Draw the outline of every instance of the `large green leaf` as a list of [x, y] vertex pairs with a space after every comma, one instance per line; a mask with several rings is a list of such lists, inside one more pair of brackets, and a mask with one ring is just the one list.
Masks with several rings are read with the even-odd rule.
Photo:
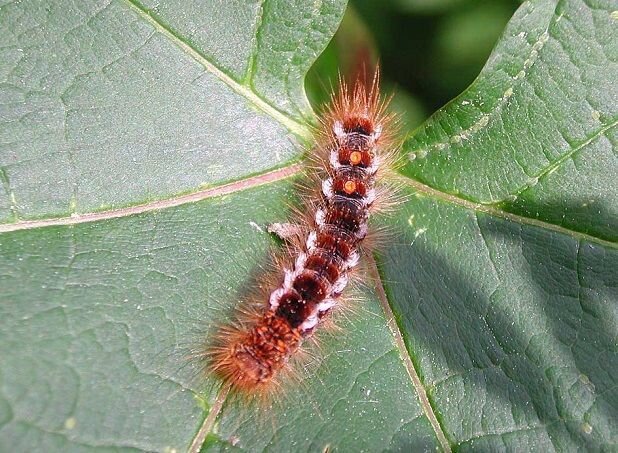
[[0, 376], [0, 451], [114, 450], [183, 451], [204, 434], [203, 450], [322, 451], [472, 449], [481, 450], [612, 450], [618, 433], [617, 355], [618, 295], [616, 124], [618, 113], [616, 15], [609, 2], [539, 1], [522, 4], [478, 80], [464, 94], [436, 114], [404, 143], [408, 200], [389, 222], [395, 236], [379, 258], [381, 283], [368, 265], [368, 284], [356, 311], [340, 322], [343, 329], [323, 337], [320, 359], [309, 363], [303, 383], [291, 386], [269, 410], [218, 400], [216, 388], [195, 379], [200, 365], [186, 361], [182, 348], [198, 341], [214, 322], [227, 319], [274, 243], [264, 229], [270, 222], [285, 220], [294, 164], [310, 113], [302, 89], [303, 74], [334, 32], [345, 6], [338, 2], [170, 2], [9, 2], [0, 7], [0, 171], [5, 191], [0, 204]]
[[[11, 221], [86, 213], [159, 199], [240, 178], [280, 165], [299, 153], [291, 144], [290, 133], [302, 135], [306, 129], [297, 118], [309, 110], [302, 89], [302, 76], [334, 31], [344, 6], [332, 1], [300, 8], [286, 2], [248, 3], [244, 6], [229, 2], [160, 2], [156, 5], [125, 1], [49, 2], [7, 3], [1, 10], [2, 44], [0, 56], [0, 76], [2, 84], [1, 176], [4, 188], [0, 196], [0, 220]], [[281, 110], [297, 112], [296, 117], [282, 114]]]

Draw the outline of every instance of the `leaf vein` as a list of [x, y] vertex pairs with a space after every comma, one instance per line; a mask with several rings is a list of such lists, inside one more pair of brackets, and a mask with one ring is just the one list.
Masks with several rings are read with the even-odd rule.
[[[444, 141], [428, 144], [425, 151], [430, 150], [443, 150], [454, 145], [461, 145], [461, 143], [468, 140], [487, 127], [491, 120], [502, 111], [503, 107], [508, 103], [514, 92], [515, 88], [520, 86], [523, 82], [530, 69], [538, 59], [539, 53], [549, 38], [548, 29], [552, 22], [550, 22], [547, 27], [530, 46], [531, 49], [527, 57], [522, 64], [522, 68], [516, 75], [511, 77], [512, 81], [503, 91], [503, 95], [498, 98], [496, 104], [487, 112], [482, 112], [472, 125], [449, 137]], [[410, 151], [409, 155], [414, 155], [419, 150], [414, 150]], [[436, 113], [444, 112], [443, 108]], [[450, 102], [456, 102], [459, 97]], [[418, 130], [422, 129], [422, 125]]]
[[259, 51], [259, 37], [262, 29], [265, 7], [267, 0], [260, 0], [259, 11], [256, 18], [256, 22], [253, 47], [250, 54], [247, 66], [247, 71], [244, 80], [244, 84], [248, 86], [252, 86], [253, 77], [255, 73], [257, 65], [257, 58]]
[[226, 195], [291, 177], [300, 171], [301, 164], [294, 164], [270, 172], [247, 178], [184, 195], [160, 200], [144, 204], [106, 211], [94, 212], [81, 215], [74, 213], [67, 217], [47, 218], [36, 220], [19, 221], [14, 223], [0, 224], [0, 233], [53, 226], [62, 226], [93, 222], [124, 217], [178, 206], [188, 203], [196, 202], [206, 199]]
[[493, 204], [484, 204], [465, 199], [461, 197], [441, 191], [408, 177], [402, 177], [404, 183], [420, 193], [478, 212], [482, 212], [492, 216], [515, 222], [519, 224], [535, 226], [546, 229], [578, 239], [598, 244], [602, 246], [614, 249], [618, 249], [618, 243], [597, 237], [590, 234], [577, 231], [541, 220], [514, 214], [503, 210]]
[[376, 291], [386, 318], [387, 325], [393, 336], [399, 353], [419, 399], [420, 404], [434, 431], [442, 449], [446, 452], [451, 452], [451, 447], [432, 407], [428, 397], [427, 392], [417, 372], [407, 348], [405, 342], [402, 332], [398, 325], [394, 314], [387, 298], [377, 266], [374, 259], [370, 258], [370, 271], [373, 275], [376, 285]]
[[517, 197], [527, 189], [537, 184], [540, 180], [546, 176], [548, 176], [561, 166], [565, 162], [579, 152], [609, 131], [613, 128], [618, 125], [618, 118], [616, 120], [594, 132], [590, 137], [571, 149], [553, 162], [548, 165], [535, 175], [531, 177], [529, 181], [518, 188], [510, 195], [500, 200], [492, 202], [491, 205], [496, 205], [508, 201], [512, 201], [513, 197]]

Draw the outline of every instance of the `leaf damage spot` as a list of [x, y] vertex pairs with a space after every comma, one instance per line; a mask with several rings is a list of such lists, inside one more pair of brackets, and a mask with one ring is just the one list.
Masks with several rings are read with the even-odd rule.
[[505, 101], [509, 99], [513, 94], [513, 87], [509, 87], [504, 93], [502, 97], [503, 101]]
[[546, 30], [533, 45], [529, 56], [524, 62], [523, 66], [523, 70], [518, 73], [515, 78], [516, 79], [522, 78], [526, 76], [526, 71], [530, 69], [534, 65], [538, 58], [540, 50], [542, 49], [549, 38], [549, 34]]
[[585, 422], [581, 425], [582, 432], [583, 432], [586, 434], [591, 434], [593, 430], [593, 428], [589, 423]]
[[66, 419], [64, 424], [64, 428], [68, 430], [71, 430], [75, 428], [77, 424], [77, 421], [75, 417], [70, 417]]
[[256, 230], [261, 233], [264, 233], [264, 230], [256, 223], [250, 220], [249, 225], [252, 227]]
[[539, 181], [539, 178], [537, 177], [533, 177], [529, 179], [527, 183], [528, 185], [528, 187], [533, 187], [537, 185]]
[[581, 383], [587, 387], [593, 392], [594, 392], [595, 388], [594, 384], [591, 381], [588, 376], [584, 374], [580, 374], [579, 379]]
[[[426, 157], [428, 153], [428, 149], [422, 148], [415, 151], [409, 153], [408, 158], [412, 161], [416, 159], [417, 158], [422, 159]], [[446, 145], [442, 146], [445, 147]], [[438, 148], [441, 149], [443, 148]]]

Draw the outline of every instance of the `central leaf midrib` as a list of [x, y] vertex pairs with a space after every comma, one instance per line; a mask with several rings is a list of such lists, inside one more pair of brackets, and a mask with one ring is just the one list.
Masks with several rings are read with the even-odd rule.
[[[278, 169], [266, 171], [257, 175], [248, 176], [231, 183], [219, 184], [203, 191], [197, 191], [179, 196], [162, 199], [151, 202], [113, 210], [85, 213], [79, 216], [58, 217], [4, 224], [0, 224], [0, 234], [27, 229], [35, 229], [53, 226], [62, 226], [101, 221], [177, 207], [211, 198], [225, 195], [229, 195], [263, 185], [265, 177], [270, 177], [266, 183], [270, 184], [300, 174], [302, 170], [302, 165], [297, 163], [291, 163]], [[430, 197], [474, 211], [522, 224], [532, 225], [589, 242], [596, 243], [605, 247], [618, 249], [618, 243], [603, 239], [596, 236], [567, 228], [541, 220], [507, 212], [491, 204], [485, 204], [471, 201], [455, 195], [447, 193], [408, 177], [400, 176], [402, 182], [416, 191]], [[229, 189], [222, 193], [217, 193], [223, 189]]]

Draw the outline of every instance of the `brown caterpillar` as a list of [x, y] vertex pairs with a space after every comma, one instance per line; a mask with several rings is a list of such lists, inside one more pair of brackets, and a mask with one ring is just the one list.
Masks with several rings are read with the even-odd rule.
[[[279, 271], [277, 285], [265, 296], [260, 308], [235, 325], [221, 328], [213, 346], [208, 351], [210, 371], [220, 378], [234, 390], [247, 394], [261, 393], [277, 385], [282, 374], [289, 370], [290, 359], [297, 355], [304, 340], [312, 335], [334, 308], [341, 306], [341, 296], [365, 248], [360, 248], [369, 233], [368, 222], [371, 215], [383, 206], [393, 191], [382, 182], [392, 165], [395, 148], [393, 144], [393, 116], [385, 112], [388, 102], [379, 98], [379, 78], [377, 70], [370, 84], [358, 79], [351, 89], [342, 81], [338, 92], [320, 119], [320, 129], [316, 134], [316, 143], [310, 155], [316, 169], [312, 177], [316, 188], [309, 200], [301, 221], [298, 244], [290, 253], [290, 264]], [[288, 235], [293, 228], [284, 226], [277, 229]]]

